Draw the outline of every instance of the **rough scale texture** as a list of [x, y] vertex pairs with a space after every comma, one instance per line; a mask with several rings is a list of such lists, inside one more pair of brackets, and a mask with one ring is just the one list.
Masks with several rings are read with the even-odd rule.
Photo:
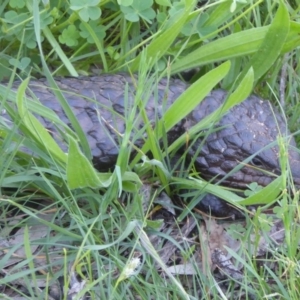
[[[280, 174], [280, 168], [278, 158], [278, 146], [263, 149], [275, 141], [280, 132], [283, 136], [290, 135], [284, 119], [270, 103], [252, 95], [242, 103], [231, 109], [218, 123], [214, 124], [214, 128], [222, 127], [222, 129], [210, 133], [202, 145], [203, 138], [198, 138], [188, 152], [192, 156], [198, 152], [195, 162], [196, 167], [204, 178], [208, 180], [212, 178], [221, 179], [244, 160], [255, 153], [259, 152], [249, 164], [225, 179], [222, 184], [234, 187], [245, 188], [245, 185], [254, 182], [264, 186], [273, 180], [271, 176], [259, 171], [256, 167], [275, 174]], [[124, 107], [124, 92], [126, 83], [129, 83], [129, 95], [133, 96], [135, 89], [130, 76], [121, 74], [95, 76], [93, 77], [71, 78], [56, 79], [57, 83], [68, 101], [87, 136], [92, 151], [93, 159], [96, 168], [103, 169], [114, 166], [118, 153], [120, 138], [112, 128], [113, 127], [122, 134], [125, 129], [124, 115], [126, 115]], [[154, 124], [156, 116], [160, 117], [164, 112], [189, 85], [177, 80], [171, 80], [167, 85], [167, 79], [162, 79], [155, 90], [158, 97], [151, 96], [146, 106], [148, 117]], [[209, 94], [192, 113], [174, 127], [168, 134], [170, 143], [210, 113], [216, 110], [223, 102], [226, 96], [226, 92], [222, 90], [215, 90]], [[42, 104], [54, 110], [61, 120], [68, 124], [69, 122], [45, 80], [31, 80], [29, 87]], [[293, 138], [289, 138], [290, 145], [289, 152], [289, 160], [296, 183], [300, 184], [300, 158], [298, 153], [293, 149], [295, 142]], [[223, 215], [223, 202], [211, 199], [202, 203], [201, 208], [206, 210], [210, 204], [213, 214]], [[45, 126], [55, 136], [57, 131], [54, 124], [43, 118], [39, 118]], [[137, 118], [137, 129], [143, 128], [144, 124]], [[140, 148], [143, 143], [141, 139], [134, 142]], [[111, 139], [107, 134], [107, 130], [111, 134]], [[14, 88], [18, 87], [19, 83], [15, 83]], [[86, 98], [94, 99], [96, 101], [90, 101]], [[133, 141], [135, 134], [133, 131], [132, 137]]]

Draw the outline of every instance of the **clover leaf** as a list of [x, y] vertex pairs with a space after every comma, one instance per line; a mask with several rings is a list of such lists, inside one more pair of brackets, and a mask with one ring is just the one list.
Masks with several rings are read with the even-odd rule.
[[15, 8], [22, 8], [24, 7], [26, 3], [25, 4], [25, 0], [10, 0], [9, 3], [10, 7]]
[[[97, 36], [99, 40], [103, 40], [105, 36], [106, 36], [105, 27], [101, 25], [98, 25], [96, 21], [90, 21], [88, 23], [94, 32]], [[80, 30], [80, 36], [84, 38], [89, 42], [87, 43], [94, 43], [94, 40], [90, 33], [84, 25], [82, 22], [79, 26]]]
[[156, 14], [154, 10], [152, 9], [153, 1], [154, 0], [142, 0], [144, 1], [137, 0], [133, 0], [132, 4], [129, 6], [125, 6], [121, 5], [120, 7], [125, 17], [128, 21], [134, 22], [138, 22], [140, 17], [149, 23], [151, 23], [151, 21], [150, 20], [155, 18]]
[[45, 11], [41, 13], [40, 21], [40, 25], [41, 29], [45, 29], [46, 26], [51, 24], [52, 23], [54, 18], [53, 17], [51, 14]]
[[171, 7], [172, 5], [171, 1], [169, 0], [155, 0], [156, 3], [163, 6], [167, 6]]
[[101, 14], [101, 9], [97, 6], [100, 2], [100, 0], [71, 0], [71, 4], [70, 7], [73, 11], [77, 11], [80, 17], [83, 21], [87, 22], [91, 19], [92, 20], [96, 20], [100, 18]]
[[22, 31], [23, 30], [23, 26], [16, 26], [14, 25], [21, 24], [27, 19], [28, 19], [28, 14], [24, 13], [19, 14], [16, 12], [12, 10], [13, 11], [9, 11], [4, 14], [4, 19], [2, 19], [2, 31], [6, 33], [6, 39], [7, 37], [7, 36], [14, 35]]
[[[19, 34], [18, 37], [19, 40], [22, 41], [22, 38], [26, 46], [26, 47], [30, 49], [34, 49], [36, 46], [36, 37], [33, 28], [29, 28], [24, 31], [24, 39], [23, 39], [23, 34]], [[43, 41], [43, 36], [41, 36], [41, 41]]]
[[120, 6], [122, 5], [123, 6], [128, 6], [132, 5], [133, 1], [134, 0], [119, 0], [117, 1]]
[[259, 185], [255, 182], [253, 182], [248, 185], [247, 184], [248, 189], [244, 191], [245, 196], [249, 197], [250, 196], [254, 195], [255, 194], [261, 190], [262, 190], [262, 186]]
[[20, 59], [22, 60], [18, 60], [14, 58], [11, 58], [9, 61], [9, 62], [11, 65], [21, 70], [22, 71], [24, 71], [29, 65], [31, 61], [31, 59], [27, 57], [23, 57], [23, 58]]
[[199, 36], [201, 38], [217, 30], [218, 29], [214, 26], [205, 26], [205, 22], [209, 19], [209, 17], [207, 13], [203, 13], [199, 16], [197, 16], [191, 20], [191, 21], [184, 25], [184, 26], [181, 31], [185, 36], [190, 36], [193, 34], [197, 33]]
[[75, 25], [70, 25], [65, 29], [64, 29], [62, 33], [59, 37], [59, 41], [64, 44], [65, 44], [70, 47], [75, 46], [78, 44], [78, 40], [80, 36]]

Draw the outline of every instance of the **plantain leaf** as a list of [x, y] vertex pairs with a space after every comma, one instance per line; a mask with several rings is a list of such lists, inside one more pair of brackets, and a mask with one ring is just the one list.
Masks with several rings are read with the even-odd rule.
[[171, 74], [175, 74], [184, 70], [189, 69], [211, 63], [226, 60], [237, 57], [248, 55], [254, 53], [258, 48], [266, 34], [268, 26], [241, 31], [223, 38], [220, 38], [201, 47], [182, 58], [177, 60], [172, 66]]
[[[40, 16], [38, 6], [38, 2], [34, 0], [33, 5], [33, 11], [35, 23], [35, 27], [34, 28], [38, 46], [40, 52], [40, 56], [44, 71], [44, 75], [45, 75], [55, 96], [56, 96], [60, 103], [66, 115], [70, 121], [81, 142], [82, 147], [85, 154], [91, 159], [91, 153], [89, 145], [85, 134], [62, 92], [58, 87], [47, 65], [42, 49], [42, 45], [40, 37]], [[78, 76], [78, 74], [74, 68], [70, 61], [66, 56], [57, 42], [52, 33], [47, 26], [42, 30], [45, 36], [63, 62], [66, 67], [69, 71], [72, 76]]]
[[281, 51], [282, 54], [285, 53], [289, 52], [293, 50], [298, 47], [299, 47], [300, 41], [299, 34], [300, 36], [300, 23], [294, 22], [290, 22], [290, 29], [288, 35]]
[[278, 196], [282, 190], [282, 184], [283, 180], [282, 179], [282, 175], [281, 175], [270, 183], [270, 184], [265, 187], [258, 192], [251, 196], [243, 200], [236, 201], [241, 205], [249, 205], [264, 204], [268, 204], [274, 201]]
[[248, 71], [242, 79], [240, 83], [233, 93], [231, 93], [227, 100], [222, 108], [222, 111], [225, 112], [235, 105], [239, 104], [240, 103], [248, 97], [251, 93], [253, 89], [254, 79], [254, 72], [252, 67], [250, 67]]
[[164, 128], [168, 131], [195, 108], [215, 86], [219, 82], [225, 77], [228, 72], [230, 68], [230, 62], [228, 61], [209, 72], [199, 79], [193, 84], [183, 93], [176, 100], [171, 106], [165, 114], [162, 121], [160, 121], [164, 123]]
[[[164, 115], [162, 119], [157, 123], [158, 129], [158, 135], [156, 138], [158, 139], [162, 137], [163, 131], [167, 132], [169, 130], [189, 113], [197, 106], [214, 87], [217, 83], [225, 77], [228, 72], [230, 68], [230, 63], [229, 61], [222, 64], [216, 68], [209, 72], [199, 79], [193, 84], [182, 94], [181, 94]], [[148, 139], [141, 150], [141, 153], [146, 153], [149, 149], [149, 145], [150, 143]], [[131, 165], [134, 165], [141, 158], [142, 154], [139, 153], [133, 161]]]
[[[204, 45], [182, 58], [172, 65], [172, 74], [178, 73], [182, 71], [204, 65], [209, 63], [213, 63], [238, 57], [254, 54], [256, 58], [252, 60], [256, 65], [254, 67], [255, 73], [259, 74], [254, 78], [259, 78], [265, 71], [267, 65], [272, 65], [272, 61], [281, 54], [285, 53], [300, 46], [300, 41], [299, 37], [300, 31], [300, 24], [295, 22], [290, 22], [288, 13], [285, 5], [280, 2], [279, 8], [271, 25], [241, 31], [219, 39]], [[268, 58], [265, 62], [263, 58]], [[249, 67], [244, 69], [248, 70]]]
[[26, 127], [37, 141], [54, 156], [62, 162], [66, 162], [66, 155], [57, 144], [56, 142], [44, 127], [29, 111], [27, 107], [24, 102], [25, 92], [29, 82], [29, 78], [28, 78], [22, 82], [19, 87], [17, 93], [17, 105], [19, 114]]
[[67, 181], [70, 188], [71, 189], [87, 187], [95, 188], [102, 187], [108, 187], [111, 183], [112, 179], [111, 175], [107, 174], [106, 178], [102, 173], [100, 180], [100, 178], [89, 160], [84, 156], [80, 150], [77, 142], [70, 136], [69, 139], [69, 151], [67, 163]]
[[[239, 85], [236, 89], [228, 98], [224, 105], [206, 117], [197, 124], [191, 128], [189, 128], [189, 136], [191, 137], [209, 126], [211, 122], [215, 121], [224, 113], [233, 106], [243, 101], [247, 97], [248, 97], [252, 90], [253, 86], [254, 74], [251, 68], [244, 77]], [[182, 144], [186, 141], [186, 134], [184, 134], [176, 140], [173, 144], [168, 147], [169, 152], [176, 148]], [[203, 84], [207, 84], [204, 81]], [[201, 87], [201, 84], [198, 85]], [[210, 73], [206, 74], [207, 75]]]
[[270, 68], [275, 62], [281, 53], [283, 47], [289, 32], [289, 24], [290, 26], [289, 14], [285, 5], [281, 1], [279, 7], [273, 21], [256, 53], [253, 55], [248, 63], [244, 68], [242, 75], [245, 74], [250, 67], [253, 67], [254, 71], [255, 81], [262, 77]]

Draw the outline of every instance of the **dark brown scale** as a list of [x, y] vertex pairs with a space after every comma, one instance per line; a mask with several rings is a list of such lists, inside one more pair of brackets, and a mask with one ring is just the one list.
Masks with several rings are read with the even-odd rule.
[[[270, 103], [256, 96], [252, 95], [244, 101], [230, 110], [215, 126], [224, 128], [208, 135], [195, 161], [195, 165], [202, 177], [208, 180], [214, 178], [221, 179], [240, 163], [258, 151], [260, 151], [252, 161], [253, 165], [275, 174], [281, 174], [278, 158], [278, 147], [263, 149], [276, 140], [280, 132], [284, 137], [290, 134], [286, 126], [284, 119]], [[134, 88], [130, 75], [114, 74], [91, 77], [55, 79], [59, 88], [64, 91], [64, 95], [72, 108], [87, 137], [91, 150], [95, 167], [99, 169], [103, 169], [114, 166], [118, 155], [119, 138], [109, 124], [122, 134], [125, 130], [124, 113], [124, 92], [126, 83], [129, 83], [129, 100], [133, 100]], [[147, 103], [146, 110], [150, 121], [155, 122], [157, 116], [162, 116], [165, 110], [188, 88], [187, 84], [175, 79], [169, 81], [162, 79], [155, 88], [154, 95], [158, 95], [158, 99], [152, 95]], [[226, 90], [213, 90], [192, 113], [168, 132], [169, 142], [173, 141], [191, 127], [221, 106], [226, 96]], [[264, 186], [271, 182], [273, 178], [249, 166], [245, 166], [221, 183], [225, 185], [244, 189], [248, 183], [255, 182]], [[32, 80], [29, 85], [30, 90], [35, 94], [42, 104], [54, 110], [62, 121], [69, 125], [69, 122], [59, 104], [45, 80]], [[294, 138], [290, 138], [289, 161], [296, 184], [300, 185], [300, 154], [294, 150], [295, 144]], [[228, 215], [232, 210], [225, 203], [218, 200], [205, 201], [199, 205], [202, 209], [211, 210], [216, 215]], [[55, 126], [44, 118], [38, 117], [44, 126], [51, 132], [57, 132]], [[199, 138], [189, 150], [189, 156], [194, 156], [203, 141]], [[141, 118], [136, 120], [135, 128], [140, 129], [144, 125]], [[141, 149], [143, 143], [140, 138], [135, 144]], [[108, 138], [104, 125], [113, 138]], [[95, 99], [95, 102], [88, 101], [87, 98]], [[18, 87], [19, 83], [15, 82], [14, 89]], [[136, 133], [132, 132], [132, 141]], [[60, 145], [65, 151], [66, 146]], [[229, 211], [224, 210], [225, 205]]]

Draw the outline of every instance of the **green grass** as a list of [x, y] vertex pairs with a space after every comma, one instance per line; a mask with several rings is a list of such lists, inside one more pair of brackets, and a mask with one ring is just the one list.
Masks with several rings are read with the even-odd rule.
[[[11, 0], [0, 5], [1, 29], [0, 78], [12, 83], [18, 76], [26, 80], [16, 94], [0, 85], [1, 107], [9, 110], [9, 101], [18, 105], [18, 110], [10, 109], [14, 126], [8, 126], [0, 118], [0, 177], [1, 249], [8, 247], [3, 241], [11, 243], [0, 258], [0, 296], [9, 299], [2, 290], [4, 286], [27, 299], [47, 299], [48, 292], [58, 278], [63, 278], [63, 285], [67, 287], [74, 273], [87, 282], [81, 294], [86, 293], [93, 299], [220, 299], [235, 299], [244, 293], [258, 298], [299, 299], [299, 262], [298, 243], [300, 232], [297, 224], [299, 217], [298, 205], [299, 193], [266, 196], [267, 189], [247, 199], [248, 203], [262, 198], [266, 207], [271, 201], [280, 200], [272, 216], [259, 212], [252, 218], [247, 218], [243, 227], [234, 224], [226, 230], [240, 241], [239, 249], [229, 251], [237, 263], [244, 265], [242, 277], [223, 278], [227, 285], [217, 282], [209, 268], [210, 250], [206, 247], [202, 216], [190, 210], [203, 191], [221, 195], [228, 201], [241, 199], [224, 188], [189, 178], [184, 167], [180, 174], [172, 173], [168, 163], [175, 150], [185, 143], [185, 135], [161, 150], [157, 140], [166, 141], [166, 132], [190, 111], [215, 87], [226, 88], [232, 92], [223, 111], [240, 102], [253, 91], [276, 102], [282, 93], [280, 79], [285, 79], [283, 109], [293, 133], [300, 129], [297, 123], [299, 112], [299, 84], [298, 55], [300, 25], [298, 16], [300, 5], [297, 1], [279, 5], [273, 1], [239, 1], [235, 10], [230, 13], [233, 1], [211, 1], [205, 6], [196, 8], [194, 2], [189, 0], [184, 4], [159, 1], [142, 9], [135, 2], [130, 6], [118, 6], [116, 1], [103, 1], [98, 4], [88, 1], [85, 7], [75, 7], [76, 1], [67, 2], [50, 0], [49, 6], [25, 0], [17, 4]], [[45, 77], [55, 89], [54, 77], [120, 71], [140, 74], [136, 89], [136, 102], [131, 114], [126, 119], [127, 130], [121, 142], [116, 173], [99, 173], [93, 169], [89, 159], [90, 153], [86, 139], [71, 111], [69, 115], [84, 154], [78, 151], [78, 142], [72, 143], [68, 157], [59, 150], [51, 138], [27, 111], [28, 101], [23, 101], [28, 76]], [[195, 249], [204, 256], [205, 269], [198, 268], [195, 275], [172, 275], [161, 259], [157, 249], [149, 244], [147, 236], [161, 225], [158, 220], [148, 220], [153, 208], [146, 212], [142, 208], [146, 197], [141, 186], [144, 180], [159, 183], [149, 201], [154, 201], [155, 195], [163, 189], [169, 192], [187, 188], [192, 190], [188, 196], [196, 198], [186, 207], [180, 208], [179, 222], [187, 216], [197, 220], [196, 233], [188, 238], [199, 236], [192, 245], [185, 236], [179, 242], [166, 235], [180, 250], [182, 256], [196, 265], [198, 261], [192, 254]], [[142, 93], [150, 94], [150, 81], [155, 85], [157, 78], [173, 75], [192, 68], [199, 68], [192, 81], [196, 82], [170, 109], [154, 130], [149, 126], [145, 127], [149, 140], [132, 161], [129, 161], [130, 136], [138, 109], [147, 123], [139, 98]], [[281, 218], [286, 236], [283, 243], [271, 247], [271, 255], [254, 258], [259, 236], [264, 235], [268, 240], [271, 223]], [[190, 131], [190, 138], [215, 120], [220, 112], [216, 112]], [[29, 110], [38, 114], [45, 114], [55, 122], [59, 122], [53, 113], [42, 107], [29, 104]], [[287, 171], [269, 189], [275, 191], [286, 187], [286, 179], [291, 180]], [[141, 158], [150, 148], [154, 159], [149, 164], [141, 165]], [[35, 159], [20, 150], [22, 144], [36, 153]], [[16, 249], [20, 251], [10, 270], [7, 265]], [[55, 94], [64, 107], [69, 110], [60, 90]], [[135, 257], [141, 257], [141, 264], [133, 270], [131, 264]], [[29, 295], [19, 288], [21, 279], [29, 289]], [[82, 177], [73, 176], [80, 161]], [[286, 67], [286, 77], [280, 76]], [[238, 286], [240, 294], [233, 290]], [[254, 241], [249, 243], [251, 233]], [[159, 161], [161, 168], [154, 166]], [[287, 164], [283, 156], [282, 165]]]

